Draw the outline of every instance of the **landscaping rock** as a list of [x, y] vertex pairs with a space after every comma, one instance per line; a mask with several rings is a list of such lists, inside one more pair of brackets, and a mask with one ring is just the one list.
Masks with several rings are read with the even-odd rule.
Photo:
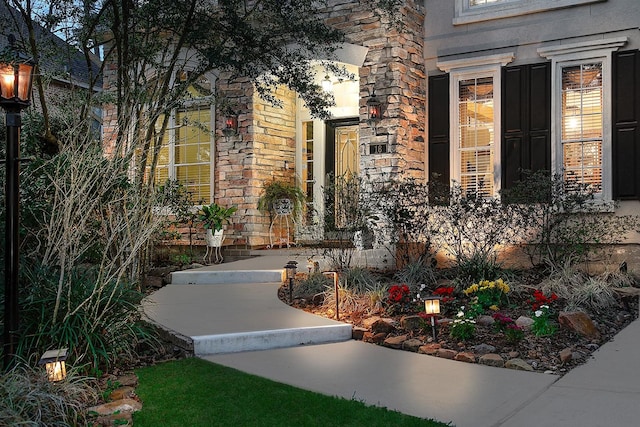
[[102, 416], [107, 415], [111, 415], [115, 413], [121, 414], [122, 413], [130, 413], [138, 411], [142, 408], [142, 404], [138, 401], [133, 399], [127, 398], [91, 407], [86, 410], [90, 413], [95, 413]]
[[506, 362], [504, 366], [509, 369], [528, 371], [533, 371], [534, 369], [533, 367], [523, 360], [518, 358], [514, 359], [511, 359]]
[[561, 351], [560, 351], [559, 355], [560, 359], [563, 364], [566, 363], [572, 359], [572, 354], [573, 352], [571, 348], [566, 348]]
[[477, 325], [484, 326], [492, 326], [495, 322], [495, 321], [492, 316], [484, 315], [482, 315], [478, 317], [476, 321]]
[[372, 333], [376, 334], [383, 333], [387, 334], [392, 332], [396, 330], [395, 326], [393, 324], [393, 319], [379, 319], [372, 324], [370, 328]]
[[600, 340], [600, 333], [591, 319], [585, 312], [560, 312], [558, 320], [561, 326], [569, 329], [585, 337], [596, 340]]
[[105, 416], [101, 416], [94, 420], [92, 424], [94, 426], [129, 426], [133, 425], [132, 414], [130, 413], [119, 413]]
[[475, 363], [476, 361], [475, 356], [473, 353], [469, 352], [461, 352], [456, 355], [454, 359], [457, 361], [460, 361], [470, 363]]
[[135, 395], [135, 391], [134, 387], [128, 386], [124, 386], [116, 389], [109, 394], [108, 400], [115, 401], [127, 398], [133, 398]]
[[515, 322], [517, 326], [518, 326], [523, 329], [527, 329], [526, 330], [530, 329], [534, 322], [534, 320], [533, 319], [526, 316], [520, 316]]
[[445, 349], [440, 348], [436, 351], [436, 355], [439, 357], [453, 360], [455, 357], [457, 353], [455, 350]]
[[472, 347], [472, 348], [476, 353], [481, 354], [493, 353], [496, 351], [496, 347], [483, 343]]
[[406, 335], [401, 335], [399, 336], [394, 336], [386, 338], [383, 343], [384, 346], [397, 349], [401, 349], [404, 342], [407, 340], [408, 336]]
[[406, 350], [414, 352], [418, 352], [420, 347], [425, 343], [423, 341], [416, 338], [412, 338], [405, 341], [402, 346], [403, 349]]
[[418, 352], [422, 354], [433, 355], [437, 354], [437, 352], [441, 347], [441, 345], [437, 343], [428, 343], [430, 344], [423, 345], [419, 347]]
[[122, 386], [126, 386], [135, 387], [138, 385], [138, 377], [134, 374], [128, 374], [117, 377], [116, 381]]
[[384, 333], [380, 333], [374, 334], [370, 332], [366, 332], [363, 338], [363, 341], [378, 344], [382, 344], [385, 340], [388, 334]]
[[353, 327], [352, 330], [352, 339], [362, 341], [366, 332], [368, 332], [367, 329], [360, 327]]
[[499, 367], [501, 368], [504, 367], [504, 362], [503, 358], [499, 355], [498, 354], [490, 353], [491, 354], [486, 354], [480, 357], [478, 361], [480, 364], [488, 366]]
[[372, 317], [364, 318], [362, 321], [362, 326], [367, 329], [371, 329], [372, 325], [376, 322], [381, 319], [379, 316], [370, 316]]
[[150, 276], [146, 276], [143, 282], [143, 286], [146, 288], [152, 288], [157, 289], [161, 288], [166, 285], [162, 277]]
[[418, 331], [422, 329], [424, 324], [424, 320], [420, 316], [416, 315], [409, 316], [403, 316], [400, 321], [400, 324], [403, 329], [410, 331]]

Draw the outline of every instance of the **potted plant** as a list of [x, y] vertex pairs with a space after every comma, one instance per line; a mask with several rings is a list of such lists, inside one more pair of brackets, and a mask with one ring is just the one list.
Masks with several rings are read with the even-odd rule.
[[237, 206], [232, 206], [228, 208], [222, 207], [215, 202], [209, 205], [203, 205], [197, 217], [200, 222], [202, 222], [206, 231], [205, 238], [208, 246], [220, 247], [222, 243], [223, 229], [224, 224], [228, 224], [230, 218], [237, 210]]
[[258, 201], [258, 209], [263, 212], [269, 212], [273, 217], [275, 214], [288, 215], [292, 215], [294, 219], [299, 215], [306, 201], [306, 196], [302, 190], [298, 186], [282, 181], [275, 180], [265, 184], [262, 196]]

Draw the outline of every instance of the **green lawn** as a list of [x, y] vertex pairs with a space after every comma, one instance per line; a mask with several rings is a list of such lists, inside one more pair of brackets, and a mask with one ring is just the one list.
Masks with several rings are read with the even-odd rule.
[[178, 426], [182, 427], [213, 426], [394, 426], [416, 426], [441, 427], [447, 424], [417, 418], [382, 408], [369, 406], [357, 401], [331, 397], [285, 385], [195, 358], [189, 358], [165, 363], [136, 370], [139, 380], [137, 392], [143, 403], [143, 409], [134, 415], [135, 427]]

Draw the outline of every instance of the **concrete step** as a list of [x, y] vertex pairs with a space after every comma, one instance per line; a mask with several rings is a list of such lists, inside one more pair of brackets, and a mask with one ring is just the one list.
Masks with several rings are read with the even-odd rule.
[[347, 324], [333, 325], [258, 331], [199, 336], [193, 336], [193, 351], [196, 356], [204, 356], [209, 355], [292, 347], [303, 345], [323, 344], [350, 340], [352, 336], [352, 326]]
[[193, 270], [185, 270], [172, 273], [172, 279], [171, 284], [176, 285], [204, 285], [225, 284], [248, 283], [282, 282], [283, 269], [275, 270], [211, 270], [195, 269]]

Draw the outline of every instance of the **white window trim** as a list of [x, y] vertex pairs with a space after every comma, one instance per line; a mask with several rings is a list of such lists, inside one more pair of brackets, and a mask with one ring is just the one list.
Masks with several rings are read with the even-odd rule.
[[460, 25], [491, 20], [511, 17], [576, 6], [601, 2], [607, 0], [506, 0], [485, 5], [470, 6], [469, 0], [455, 0], [455, 14], [453, 20], [453, 25]]
[[602, 159], [602, 193], [601, 197], [603, 201], [610, 201], [612, 197], [612, 128], [611, 124], [612, 96], [612, 54], [627, 43], [627, 37], [614, 38], [544, 47], [538, 49], [538, 55], [552, 60], [552, 96], [551, 113], [552, 117], [551, 130], [551, 162], [554, 173], [563, 173], [563, 160], [561, 134], [560, 128], [562, 108], [561, 90], [562, 86], [562, 68], [569, 66], [592, 62], [602, 62], [603, 114]]
[[490, 77], [493, 79], [494, 91], [494, 139], [493, 143], [494, 175], [494, 196], [498, 196], [501, 188], [501, 78], [501, 68], [511, 62], [514, 58], [513, 52], [509, 52], [487, 56], [467, 58], [445, 61], [440, 61], [436, 64], [440, 70], [450, 73], [450, 136], [450, 171], [451, 181], [460, 182], [460, 150], [458, 149], [459, 133], [458, 125], [459, 117], [458, 101], [459, 97], [459, 81], [474, 78]]

